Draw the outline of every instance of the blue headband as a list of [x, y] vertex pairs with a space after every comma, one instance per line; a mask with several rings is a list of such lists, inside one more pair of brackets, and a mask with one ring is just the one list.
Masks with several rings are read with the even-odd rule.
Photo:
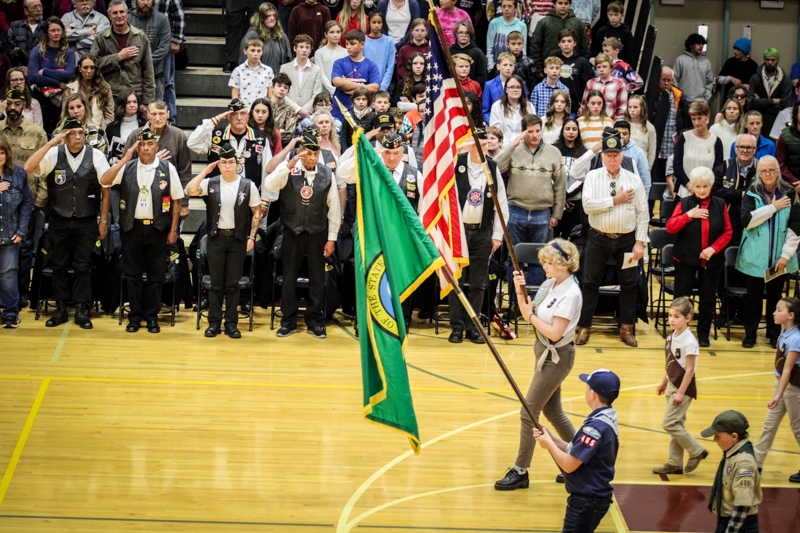
[[556, 249], [564, 258], [565, 260], [569, 261], [569, 258], [570, 259], [568, 255], [561, 247], [557, 242], [553, 241], [554, 242], [549, 243], [552, 247]]

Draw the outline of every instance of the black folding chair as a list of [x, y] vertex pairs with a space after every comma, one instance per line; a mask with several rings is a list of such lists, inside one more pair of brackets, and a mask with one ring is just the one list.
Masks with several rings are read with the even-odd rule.
[[[197, 296], [196, 329], [199, 330], [201, 318], [207, 317], [208, 308], [202, 306], [202, 290], [210, 291], [211, 285], [211, 279], [210, 274], [205, 274], [205, 264], [207, 256], [207, 245], [208, 235], [204, 235], [200, 242], [198, 273], [198, 278], [200, 282], [197, 287], [198, 292]], [[249, 268], [245, 266], [248, 273], [240, 278], [239, 283], [240, 290], [250, 290], [250, 300], [249, 312], [238, 314], [242, 318], [247, 318], [249, 322], [249, 331], [253, 331], [253, 300], [254, 286], [253, 282], [254, 278], [254, 249], [246, 252], [246, 263], [249, 262]]]
[[[664, 228], [655, 228], [649, 232], [648, 252], [649, 258], [647, 277], [648, 279], [650, 310], [650, 318], [654, 318], [654, 311], [658, 305], [662, 296], [663, 291], [659, 288], [659, 297], [654, 300], [653, 295], [653, 280], [654, 276], [660, 279], [662, 272], [662, 268], [660, 263], [663, 249], [666, 245], [674, 244], [678, 234], [671, 234]], [[665, 274], [669, 276], [673, 275], [674, 269], [671, 266]]]
[[[659, 228], [665, 228], [667, 222], [674, 212], [677, 200], [675, 198], [671, 200], [662, 200], [659, 206], [659, 217], [651, 218], [650, 225]], [[651, 197], [653, 190], [651, 187]]]
[[[539, 243], [517, 243], [514, 248], [518, 263], [521, 265], [526, 263], [530, 266], [541, 266], [538, 256], [539, 250], [543, 248], [547, 244]], [[523, 317], [519, 316], [518, 306], [513, 306], [514, 310], [512, 319], [514, 324], [515, 335], [518, 333], [518, 327], [519, 323], [528, 324], [527, 317]], [[541, 285], [526, 285], [525, 289], [528, 294], [535, 294], [539, 289]], [[513, 279], [510, 279], [508, 291], [510, 296], [515, 289]]]
[[730, 281], [728, 272], [729, 268], [735, 268], [739, 247], [732, 246], [725, 249], [724, 254], [724, 270], [725, 298], [726, 323], [727, 328], [726, 335], [726, 339], [730, 341], [731, 320], [730, 311], [730, 298], [744, 299], [747, 295], [747, 291], [746, 287], [738, 286], [732, 286]]

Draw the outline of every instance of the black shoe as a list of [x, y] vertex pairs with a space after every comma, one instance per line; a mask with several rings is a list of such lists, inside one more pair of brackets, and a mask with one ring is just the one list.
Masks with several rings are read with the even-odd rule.
[[46, 327], [54, 327], [67, 322], [68, 318], [68, 314], [66, 306], [63, 302], [57, 302], [57, 307], [55, 313], [48, 319], [46, 323]]
[[505, 477], [495, 483], [495, 490], [507, 491], [514, 490], [521, 488], [529, 488], [529, 479], [528, 472], [521, 474], [517, 472], [516, 468], [511, 467], [505, 476]]
[[209, 325], [209, 326], [205, 331], [204, 335], [207, 337], [211, 338], [212, 337], [216, 337], [220, 332], [220, 327], [217, 323], [213, 325]]
[[307, 329], [307, 333], [311, 335], [317, 339], [323, 339], [327, 338], [325, 326], [314, 326], [316, 327], [311, 327]]
[[745, 348], [753, 348], [755, 345], [755, 341], [751, 339], [744, 339], [742, 342], [742, 346]]
[[226, 324], [224, 330], [225, 328], [225, 334], [231, 338], [232, 338], [236, 339], [241, 338], [241, 333], [234, 324]]
[[477, 330], [469, 330], [466, 335], [467, 339], [469, 339], [472, 343], [477, 344], [486, 344], [483, 338]]
[[20, 295], [19, 298], [19, 309], [23, 309], [29, 305], [29, 300], [27, 295]]
[[429, 319], [433, 316], [431, 310], [420, 310], [417, 316], [419, 320]]
[[3, 315], [3, 327], [7, 329], [13, 329], [17, 328], [21, 320], [20, 320], [19, 316], [15, 315]]
[[241, 305], [241, 309], [242, 313], [247, 314], [251, 313], [250, 312], [252, 307], [251, 302], [242, 302]]
[[77, 325], [83, 329], [93, 329], [93, 325], [90, 318], [90, 308], [89, 304], [77, 304], [75, 314], [74, 320]]
[[800, 472], [796, 473], [789, 477], [789, 482], [794, 483], [800, 483]]
[[561, 473], [557, 475], [555, 481], [558, 483], [563, 484], [565, 483], [565, 479], [563, 473]]
[[159, 333], [160, 331], [160, 327], [157, 321], [150, 321], [152, 322], [148, 322], [147, 327], [148, 332], [151, 333]]
[[710, 342], [708, 337], [704, 337], [703, 336], [699, 337], [698, 342], [699, 347], [710, 347]]
[[461, 343], [463, 340], [463, 332], [461, 328], [453, 328], [452, 332], [448, 339], [449, 343]]
[[139, 322], [137, 322], [131, 321], [126, 327], [126, 331], [132, 333], [136, 332], [140, 329], [141, 325]]
[[292, 334], [297, 333], [298, 330], [295, 328], [290, 329], [287, 327], [282, 327], [277, 331], [276, 336], [281, 338], [290, 336]]
[[222, 70], [226, 73], [230, 73], [235, 69], [237, 65], [235, 63], [231, 62], [227, 62], [224, 66]]
[[777, 347], [778, 339], [776, 338], [771, 338], [773, 339], [769, 339], [770, 346], [774, 349], [778, 348]]

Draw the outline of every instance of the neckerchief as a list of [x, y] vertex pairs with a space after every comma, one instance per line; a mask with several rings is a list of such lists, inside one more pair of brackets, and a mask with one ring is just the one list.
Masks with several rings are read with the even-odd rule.
[[[714, 506], [716, 503], [717, 514], [721, 512], [723, 493], [722, 488], [724, 469], [727, 456], [727, 452], [725, 452], [718, 468], [713, 485], [708, 506], [709, 511], [713, 511]], [[745, 443], [735, 452], [730, 456], [732, 457], [740, 453], [748, 453], [754, 456], [754, 449], [751, 441]]]

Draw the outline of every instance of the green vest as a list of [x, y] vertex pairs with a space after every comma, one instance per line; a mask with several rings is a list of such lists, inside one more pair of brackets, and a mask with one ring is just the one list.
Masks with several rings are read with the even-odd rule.
[[[772, 218], [774, 230], [772, 254], [768, 253], [770, 249], [770, 225], [769, 220], [756, 227], [744, 230], [739, 249], [736, 265], [736, 269], [745, 274], [755, 277], [764, 277], [764, 271], [776, 264], [781, 254], [788, 230], [788, 224], [791, 208], [779, 210]], [[785, 272], [790, 273], [798, 270], [797, 254], [794, 253], [788, 263]], [[749, 190], [746, 194], [754, 198], [756, 210], [765, 205], [762, 198]]]

